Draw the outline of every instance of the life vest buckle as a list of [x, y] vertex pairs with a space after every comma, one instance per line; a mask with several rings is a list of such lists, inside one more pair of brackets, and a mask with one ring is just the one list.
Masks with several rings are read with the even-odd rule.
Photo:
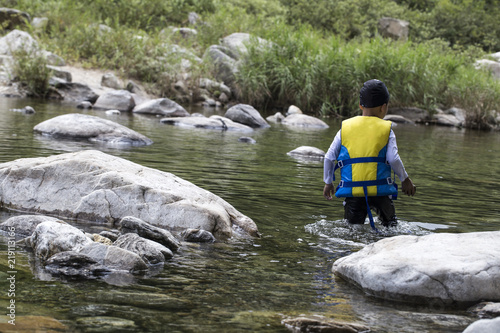
[[344, 161], [340, 160], [336, 162], [338, 163], [337, 164], [338, 168], [343, 168], [344, 164], [343, 166], [343, 162]]
[[344, 184], [344, 181], [342, 180], [340, 180], [338, 187], [341, 188], [343, 188]]
[[387, 180], [387, 184], [392, 185], [394, 182], [391, 177], [388, 177]]

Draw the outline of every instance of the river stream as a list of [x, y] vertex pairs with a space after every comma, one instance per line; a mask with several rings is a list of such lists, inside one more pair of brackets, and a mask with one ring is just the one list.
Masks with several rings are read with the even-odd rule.
[[[336, 119], [325, 119], [330, 126], [328, 130], [301, 130], [274, 124], [269, 128], [243, 133], [181, 128], [159, 123], [159, 117], [127, 114], [108, 116], [102, 111], [83, 111], [65, 103], [0, 98], [0, 163], [20, 158], [47, 156], [86, 149], [98, 149], [143, 165], [172, 173], [220, 196], [256, 222], [262, 235], [261, 239], [233, 238], [229, 242], [202, 245], [184, 243], [180, 251], [160, 269], [147, 276], [125, 281], [62, 281], [32, 274], [33, 257], [23, 249], [16, 253], [16, 316], [39, 316], [55, 318], [68, 327], [68, 331], [103, 332], [289, 332], [280, 320], [302, 314], [315, 315], [369, 325], [374, 332], [460, 332], [476, 318], [462, 310], [442, 308], [431, 304], [413, 305], [377, 300], [366, 295], [355, 287], [332, 276], [332, 262], [384, 237], [371, 231], [369, 225], [350, 227], [342, 221], [343, 211], [341, 199], [326, 201], [322, 195], [322, 162], [300, 160], [288, 156], [287, 152], [304, 145], [327, 150], [340, 124]], [[416, 196], [412, 198], [401, 195], [395, 203], [400, 225], [384, 236], [449, 232], [455, 233], [498, 230], [500, 219], [500, 133], [418, 125], [399, 125], [394, 127], [401, 156], [407, 171], [417, 187]], [[54, 140], [33, 133], [32, 128], [40, 122], [65, 113], [84, 113], [110, 119], [146, 135], [155, 142], [150, 146], [121, 149], [82, 141]], [[9, 304], [7, 276], [6, 238], [0, 235], [0, 306], [4, 309]], [[27, 106], [35, 107], [36, 115], [26, 115], [8, 110]], [[91, 232], [103, 230], [103, 225], [77, 225]], [[252, 144], [237, 142], [240, 136], [251, 136], [258, 143]], [[20, 212], [1, 210], [0, 222]], [[190, 110], [206, 114], [224, 114], [224, 110]]]

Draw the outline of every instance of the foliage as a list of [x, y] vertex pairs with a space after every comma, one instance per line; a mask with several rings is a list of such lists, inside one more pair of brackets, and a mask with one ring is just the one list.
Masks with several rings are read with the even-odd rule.
[[49, 80], [53, 72], [47, 67], [47, 60], [43, 55], [35, 51], [29, 52], [21, 48], [13, 54], [14, 61], [13, 68], [15, 79], [21, 83], [29, 95], [36, 97], [45, 97], [49, 90]]

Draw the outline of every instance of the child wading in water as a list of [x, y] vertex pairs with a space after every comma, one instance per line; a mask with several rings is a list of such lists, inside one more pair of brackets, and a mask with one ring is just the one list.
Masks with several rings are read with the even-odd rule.
[[387, 113], [390, 93], [383, 82], [378, 80], [366, 81], [360, 91], [360, 107], [362, 111], [362, 116], [357, 116], [343, 121], [340, 129], [337, 133], [324, 159], [324, 180], [325, 184], [323, 194], [327, 200], [332, 200], [334, 189], [333, 183], [335, 169], [341, 168], [341, 179], [335, 193], [335, 197], [344, 197], [344, 218], [351, 224], [363, 224], [368, 213], [373, 228], [373, 220], [371, 216], [370, 207], [378, 214], [383, 226], [397, 226], [397, 221], [392, 196], [397, 194], [397, 189], [391, 176], [391, 168], [395, 172], [402, 183], [402, 192], [412, 197], [416, 193], [416, 188], [406, 172], [403, 164], [398, 153], [395, 134], [391, 128], [392, 123], [383, 119]]

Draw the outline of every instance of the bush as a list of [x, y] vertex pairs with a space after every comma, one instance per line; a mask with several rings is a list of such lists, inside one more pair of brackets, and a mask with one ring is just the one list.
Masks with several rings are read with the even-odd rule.
[[52, 71], [47, 66], [47, 60], [43, 55], [37, 52], [31, 52], [21, 49], [13, 54], [14, 62], [13, 70], [16, 80], [20, 82], [27, 92], [28, 96], [39, 97], [45, 97], [49, 91], [49, 80], [52, 75]]

